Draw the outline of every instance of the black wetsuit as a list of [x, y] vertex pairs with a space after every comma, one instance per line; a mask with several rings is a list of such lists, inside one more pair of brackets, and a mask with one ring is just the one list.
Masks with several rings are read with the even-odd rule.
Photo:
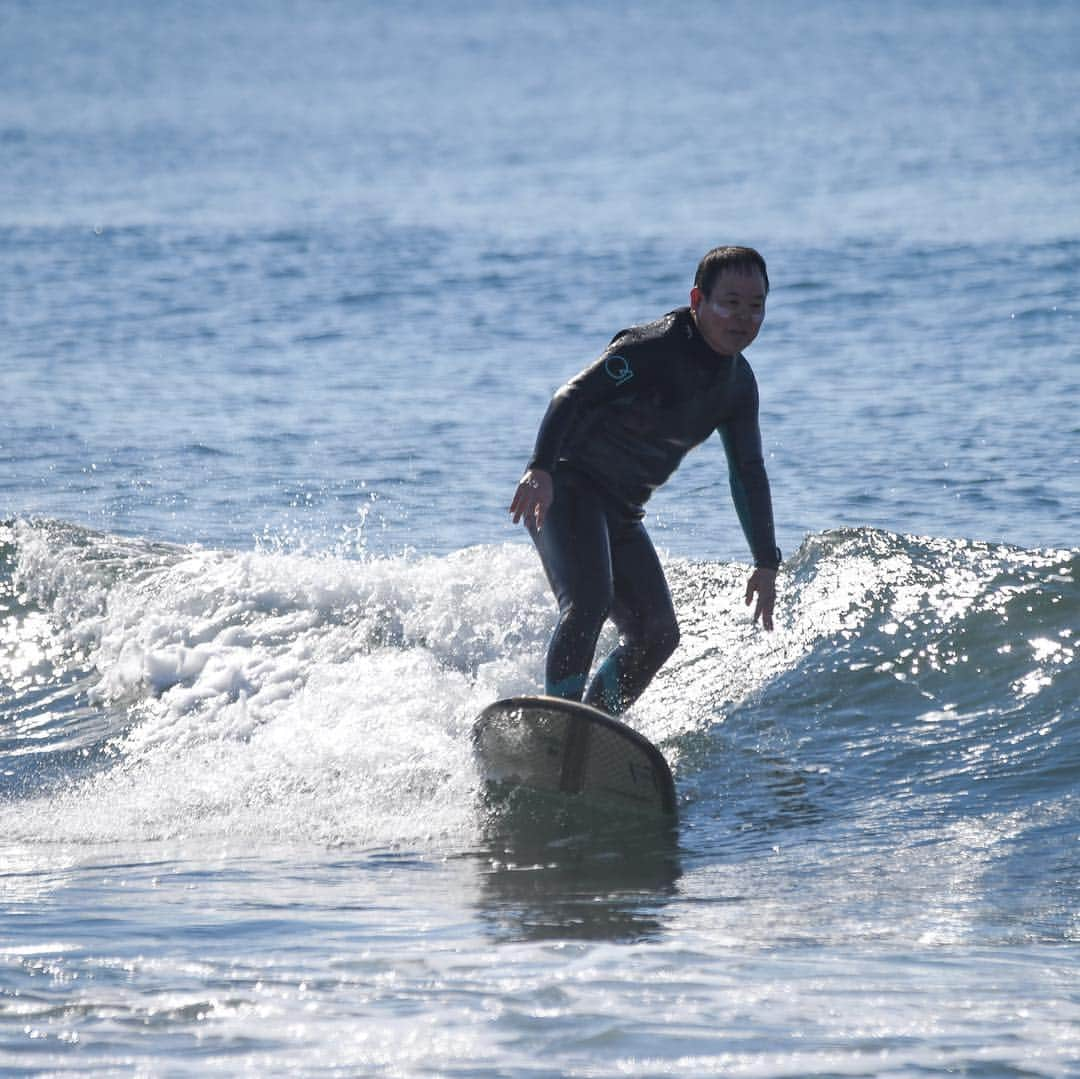
[[756, 380], [745, 357], [715, 354], [700, 335], [688, 307], [679, 309], [652, 323], [619, 332], [598, 360], [557, 390], [541, 424], [530, 466], [552, 473], [556, 495], [541, 530], [532, 532], [561, 613], [547, 656], [546, 692], [581, 700], [600, 631], [609, 614], [620, 631], [620, 643], [600, 667], [584, 699], [612, 714], [621, 712], [639, 696], [678, 643], [679, 632], [668, 588], [657, 556], [642, 523], [645, 501], [670, 477], [688, 451], [718, 429], [727, 454], [732, 496], [757, 566], [773, 568], [779, 566], [768, 481], [762, 456]]

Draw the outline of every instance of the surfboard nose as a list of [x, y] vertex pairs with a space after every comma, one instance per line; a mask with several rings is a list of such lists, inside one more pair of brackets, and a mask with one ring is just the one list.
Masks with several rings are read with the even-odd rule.
[[590, 706], [554, 697], [517, 697], [498, 701], [486, 707], [474, 723], [472, 738], [484, 780], [506, 786], [521, 786], [619, 805], [640, 813], [673, 816], [676, 812], [676, 795], [670, 767], [660, 751], [643, 735], [616, 719]]

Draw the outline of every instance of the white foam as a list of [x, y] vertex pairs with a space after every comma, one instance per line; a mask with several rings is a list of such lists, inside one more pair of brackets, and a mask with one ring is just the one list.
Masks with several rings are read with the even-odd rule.
[[283, 840], [309, 839], [394, 844], [462, 830], [471, 820], [475, 777], [468, 734], [472, 718], [495, 696], [539, 690], [543, 648], [554, 612], [534, 553], [522, 544], [467, 549], [447, 558], [350, 560], [331, 557], [173, 549], [148, 566], [87, 557], [85, 545], [58, 542], [57, 537], [27, 527], [20, 541], [20, 574], [52, 608], [56, 623], [84, 642], [98, 677], [92, 694], [101, 707], [126, 708], [132, 724], [115, 744], [116, 764], [55, 797], [20, 804], [15, 829], [37, 838], [89, 841], [248, 835]]

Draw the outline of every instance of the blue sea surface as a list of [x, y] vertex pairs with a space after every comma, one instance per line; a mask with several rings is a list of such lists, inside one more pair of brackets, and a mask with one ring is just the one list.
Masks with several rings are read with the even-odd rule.
[[[714, 3], [676, 10], [646, 3], [156, 3], [0, 4], [0, 719], [0, 1072], [6, 1075], [615, 1076], [1080, 1076], [1080, 679], [1076, 659], [1080, 609], [1080, 137], [1080, 8], [1070, 1], [855, 4], [840, 0]], [[491, 699], [539, 690], [555, 608], [531, 545], [505, 512], [550, 395], [625, 327], [685, 304], [697, 259], [717, 243], [752, 243], [769, 260], [769, 316], [748, 355], [761, 388], [761, 425], [784, 561], [775, 633], [753, 627], [742, 598], [748, 567], [718, 438], [697, 449], [648, 507], [683, 631], [681, 647], [628, 717], [671, 761], [681, 806], [675, 836], [576, 827], [543, 814], [513, 831], [484, 813], [468, 732]]]

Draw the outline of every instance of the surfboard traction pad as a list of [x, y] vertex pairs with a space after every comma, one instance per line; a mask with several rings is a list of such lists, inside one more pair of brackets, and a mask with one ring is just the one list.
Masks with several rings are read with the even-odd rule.
[[473, 743], [486, 781], [500, 785], [517, 785], [599, 799], [644, 813], [676, 814], [675, 788], [670, 769], [661, 752], [641, 734], [600, 710], [576, 702], [550, 697], [518, 697], [497, 701], [485, 708], [473, 725]]

